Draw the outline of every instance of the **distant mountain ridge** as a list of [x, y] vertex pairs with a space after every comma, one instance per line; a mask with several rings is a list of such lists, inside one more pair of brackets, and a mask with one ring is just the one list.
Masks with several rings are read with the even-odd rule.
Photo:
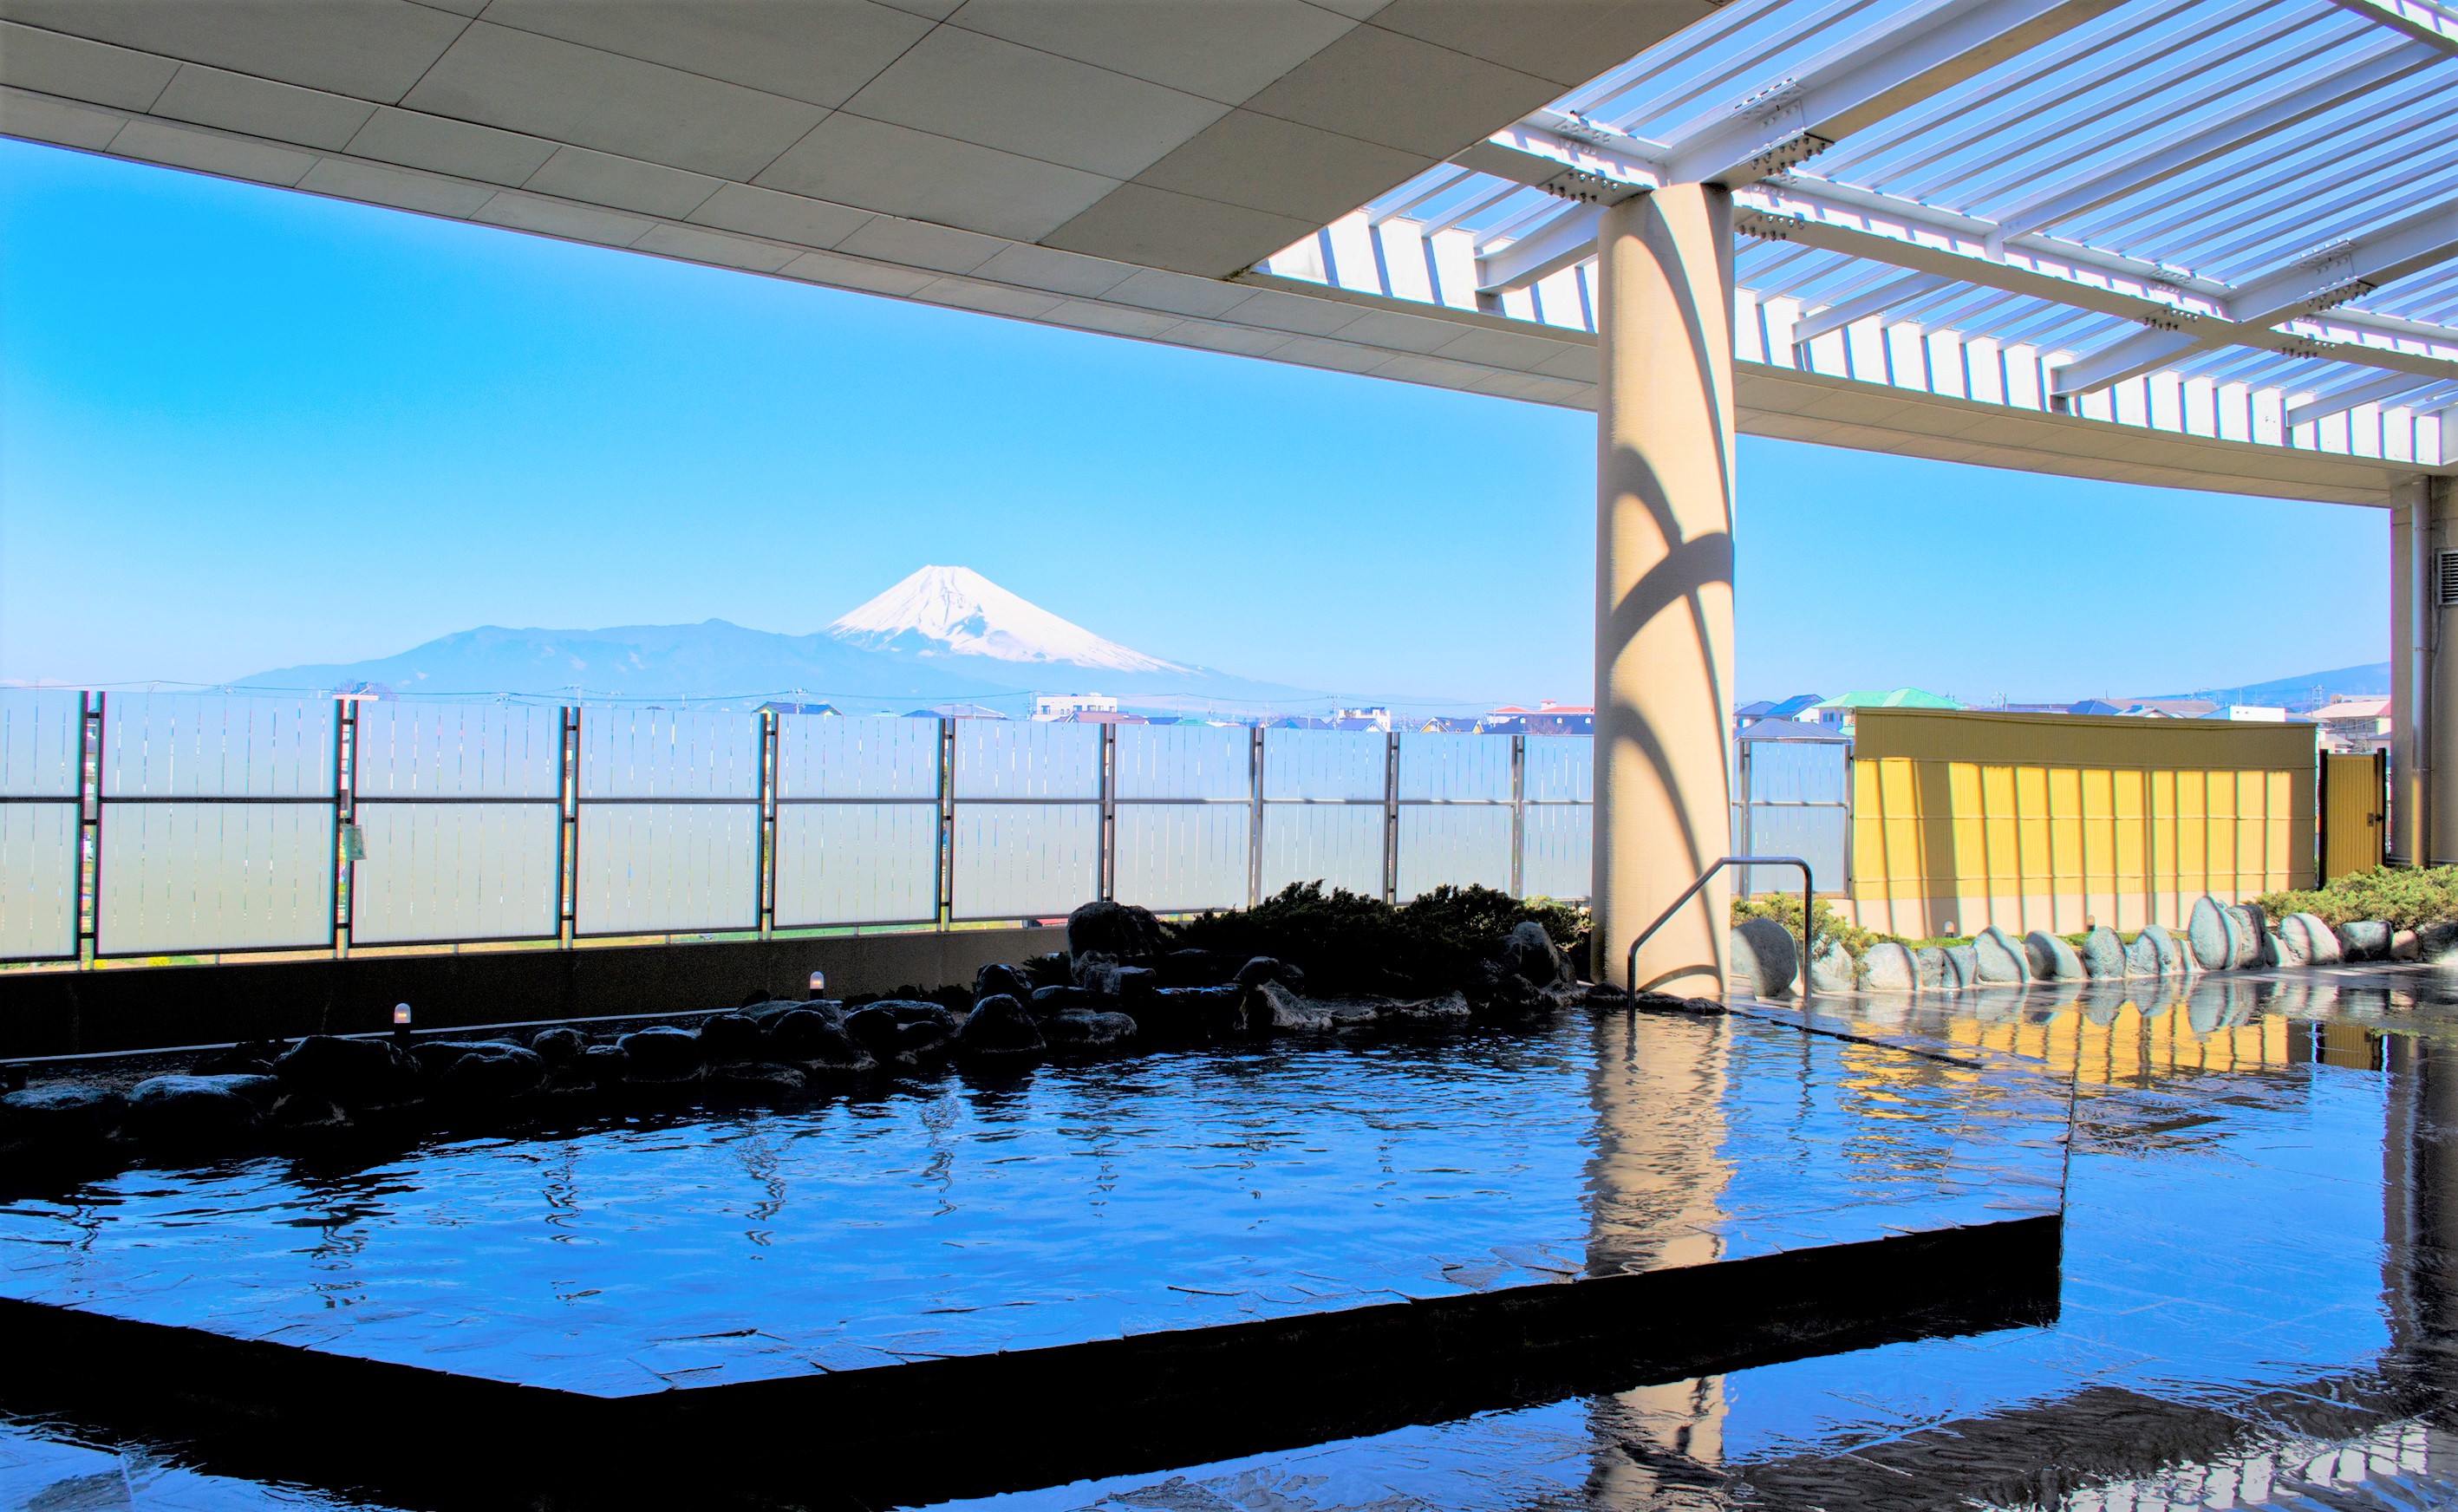
[[2384, 661], [2279, 678], [2237, 687], [2144, 695], [2139, 698], [2201, 699], [2223, 705], [2281, 706], [2300, 712], [2340, 697], [2389, 696], [2391, 690], [2391, 664]]
[[1017, 694], [1096, 693], [1165, 708], [1256, 707], [1320, 703], [1327, 694], [1258, 681], [1134, 652], [1037, 607], [966, 568], [926, 567], [816, 633], [794, 635], [753, 630], [715, 618], [698, 624], [568, 630], [485, 626], [448, 635], [394, 655], [344, 664], [304, 664], [251, 674], [232, 686], [320, 691], [372, 683], [410, 694], [492, 694], [577, 698], [685, 698], [709, 701], [791, 696], [902, 711], [918, 702], [996, 699], [1005, 712], [1024, 713]]

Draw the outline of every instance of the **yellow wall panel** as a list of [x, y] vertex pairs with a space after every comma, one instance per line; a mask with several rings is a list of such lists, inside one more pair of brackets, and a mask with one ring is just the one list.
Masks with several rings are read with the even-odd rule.
[[[2315, 745], [2311, 727], [1922, 711], [1863, 710], [1856, 720], [1853, 899], [1887, 911], [1864, 921], [1903, 930], [2047, 927], [2070, 932], [2090, 920], [2130, 927], [2149, 918], [2176, 924], [2204, 890], [2231, 898], [2311, 882]], [[2112, 1038], [2106, 1051], [2111, 1074], [2122, 1054]]]

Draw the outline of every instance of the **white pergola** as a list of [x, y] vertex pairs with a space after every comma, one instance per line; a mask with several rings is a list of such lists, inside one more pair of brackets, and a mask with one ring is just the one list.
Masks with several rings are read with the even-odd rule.
[[[2392, 507], [2402, 857], [2458, 858], [2458, 697], [2433, 697], [2443, 621], [2458, 589], [2458, 12], [2449, 0], [0, 0], [0, 132], [35, 141], [580, 242], [1108, 334], [1597, 411], [1599, 485], [1596, 909], [1615, 952], [1723, 848], [1735, 431], [2080, 477]], [[1711, 885], [1639, 964], [1647, 981], [1720, 988], [1722, 888]]]
[[[1605, 206], [1685, 180], [1731, 187], [1739, 235], [1735, 352], [1743, 386], [1810, 374], [1936, 399], [2298, 452], [2247, 490], [2380, 504], [2395, 473], [2458, 465], [2458, 10], [2423, 0], [2294, 0], [2253, 7], [2218, 0], [1960, 0], [1904, 4], [1740, 0], [1264, 261], [1271, 281], [1590, 335], [1595, 331], [1594, 230]], [[1864, 411], [1844, 401], [1743, 428], [1848, 445]], [[1965, 459], [2026, 465], [2005, 454], [2026, 425], [1998, 420], [1973, 438]], [[2389, 464], [2367, 490], [2323, 457]]]

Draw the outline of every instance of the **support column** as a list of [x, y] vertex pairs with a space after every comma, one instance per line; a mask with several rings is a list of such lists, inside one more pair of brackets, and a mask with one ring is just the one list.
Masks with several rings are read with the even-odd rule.
[[2437, 568], [2440, 552], [2458, 549], [2458, 507], [2453, 507], [2452, 480], [2418, 474], [2399, 480], [2393, 487], [2392, 530], [2393, 714], [2391, 860], [2403, 865], [2445, 864], [2458, 860], [2458, 657], [2443, 660], [2454, 609], [2440, 604]]
[[[1620, 983], [1631, 940], [1730, 847], [1729, 758], [1733, 621], [1733, 409], [1731, 363], [1734, 290], [1730, 192], [1714, 185], [1677, 185], [1608, 207], [1598, 226], [1598, 487], [1595, 797], [1594, 839], [1594, 975]], [[1725, 987], [1730, 877], [1723, 873], [1650, 941], [1636, 963], [1640, 988], [1721, 998]]]

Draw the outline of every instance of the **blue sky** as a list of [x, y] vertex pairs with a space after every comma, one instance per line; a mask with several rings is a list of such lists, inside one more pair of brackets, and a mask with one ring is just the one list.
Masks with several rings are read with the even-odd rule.
[[[817, 629], [923, 563], [960, 564], [1125, 645], [1275, 682], [1426, 696], [1585, 700], [1592, 685], [1593, 418], [1575, 412], [1006, 321], [409, 216], [10, 142], [0, 146], [0, 678], [214, 682], [285, 664], [376, 657], [477, 624], [573, 628], [721, 619], [796, 634]], [[2385, 656], [2387, 516], [2368, 510], [2097, 485], [1743, 438], [1739, 480], [1738, 685], [1742, 697], [1912, 683], [1968, 698], [2077, 696], [2223, 686]]]

